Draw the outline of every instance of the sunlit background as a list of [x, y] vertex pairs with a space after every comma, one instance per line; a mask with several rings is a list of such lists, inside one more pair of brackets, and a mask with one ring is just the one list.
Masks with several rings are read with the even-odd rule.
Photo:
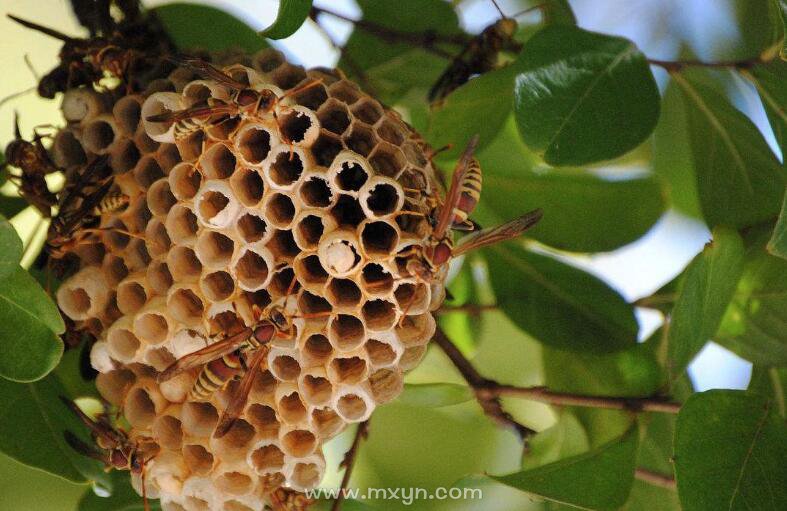
[[[582, 28], [631, 38], [648, 57], [668, 60], [674, 58], [686, 47], [700, 58], [710, 60], [727, 58], [731, 49], [739, 47], [734, 0], [570, 0]], [[669, 212], [640, 240], [613, 252], [573, 258], [575, 262], [606, 280], [630, 301], [651, 293], [678, 274], [711, 237], [704, 225], [677, 212]], [[43, 35], [26, 30], [3, 17], [0, 21], [0, 98], [32, 88], [39, 77], [54, 66], [60, 43]], [[0, 510], [73, 510], [84, 488], [28, 468], [0, 455]], [[751, 372], [751, 365], [718, 345], [710, 342], [691, 364], [689, 371], [697, 390], [716, 388], [746, 388]], [[20, 112], [23, 134], [29, 137], [34, 126], [59, 122], [58, 102], [38, 99], [33, 91], [2, 103], [0, 107], [0, 141], [5, 145], [12, 137], [12, 122], [14, 111]], [[292, 61], [307, 66], [334, 66], [339, 56], [321, 33], [309, 23], [286, 41], [273, 43]], [[13, 13], [70, 34], [81, 34], [65, 0], [2, 0], [3, 13]], [[274, 20], [277, 4], [276, 0], [217, 0], [203, 2], [229, 11], [255, 28], [263, 28]], [[770, 128], [751, 84], [732, 81], [730, 92], [737, 106], [753, 119], [778, 155]], [[462, 23], [475, 33], [497, 18], [498, 14], [489, 0], [461, 1]], [[410, 375], [407, 381], [427, 381], [450, 370], [431, 352], [423, 366]], [[329, 468], [325, 483], [334, 486], [339, 481], [332, 473], [349, 441], [346, 434], [332, 442], [328, 449]], [[386, 480], [386, 460], [371, 454], [359, 469], [373, 474], [364, 478], [369, 482]], [[354, 18], [360, 14], [353, 0], [328, 0], [315, 3]], [[349, 37], [350, 24], [326, 17], [324, 25], [335, 40], [342, 41]], [[639, 311], [643, 339], [659, 326], [660, 317], [656, 314]], [[513, 340], [497, 341], [486, 349], [515, 349], [524, 342], [521, 334], [508, 327]], [[416, 419], [424, 428], [445, 426], [445, 418], [432, 411]], [[35, 220], [33, 213], [23, 213], [13, 221], [22, 232], [29, 231]], [[537, 380], [539, 368], [512, 366], [495, 372], [503, 379], [507, 373], [531, 372]], [[504, 12], [515, 13], [529, 3], [499, 0]], [[472, 423], [464, 425], [472, 439], [477, 429], [488, 432], [489, 425]], [[489, 470], [512, 468], [500, 458], [489, 460]], [[395, 404], [380, 409], [379, 414], [397, 413]], [[657, 68], [656, 79], [663, 85], [667, 74]], [[504, 441], [498, 443], [503, 454], [514, 446]], [[169, 2], [160, 0], [142, 2], [151, 7]], [[401, 446], [393, 431], [390, 445]], [[544, 415], [543, 407], [536, 405], [531, 410]], [[480, 368], [484, 367], [483, 352], [477, 359]], [[414, 480], [428, 475], [411, 474]], [[0, 191], [10, 193], [8, 185]]]

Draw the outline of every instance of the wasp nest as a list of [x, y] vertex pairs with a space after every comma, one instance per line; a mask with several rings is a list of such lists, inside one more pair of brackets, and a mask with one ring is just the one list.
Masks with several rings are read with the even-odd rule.
[[[132, 438], [151, 437], [162, 449], [146, 468], [147, 494], [161, 498], [164, 510], [261, 510], [273, 489], [282, 487], [300, 491], [318, 486], [326, 466], [320, 446], [349, 425], [368, 419], [375, 407], [396, 397], [402, 390], [403, 372], [419, 363], [435, 328], [434, 311], [445, 295], [439, 280], [431, 286], [408, 275], [396, 256], [425, 243], [430, 231], [428, 197], [436, 197], [434, 174], [420, 138], [394, 113], [341, 77], [327, 71], [307, 70], [285, 63], [278, 53], [266, 52], [223, 70], [256, 90], [270, 89], [280, 98], [269, 110], [236, 117], [174, 137], [175, 126], [146, 120], [160, 112], [181, 110], [212, 98], [227, 102], [231, 90], [181, 67], [142, 94], [113, 98], [85, 89], [67, 92], [62, 106], [68, 126], [55, 137], [54, 156], [63, 167], [74, 167], [108, 153], [116, 185], [130, 200], [124, 211], [102, 214], [96, 238], [76, 248], [80, 268], [57, 291], [58, 304], [66, 315], [98, 337], [91, 354], [100, 394], [123, 410]], [[219, 418], [238, 386], [236, 381], [202, 399], [191, 393], [200, 370], [196, 369], [159, 384], [156, 376], [178, 359], [226, 336], [222, 326], [233, 318], [253, 327], [256, 311], [284, 301], [294, 325], [292, 335], [274, 338], [242, 413], [227, 435], [217, 439], [212, 434]]]

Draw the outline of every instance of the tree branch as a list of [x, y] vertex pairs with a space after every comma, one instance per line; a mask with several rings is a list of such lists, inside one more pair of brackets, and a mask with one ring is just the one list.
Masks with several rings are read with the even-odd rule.
[[649, 484], [671, 490], [676, 490], [676, 482], [673, 477], [652, 471], [642, 468], [637, 468], [635, 471], [635, 478]]
[[491, 395], [484, 390], [500, 385], [497, 382], [484, 378], [450, 340], [438, 326], [434, 339], [458, 370], [470, 387], [474, 390], [476, 399], [484, 412], [488, 417], [500, 426], [514, 430], [525, 443], [535, 431], [521, 424], [512, 418], [503, 408], [497, 396]]
[[722, 68], [744, 69], [748, 69], [763, 61], [758, 57], [749, 59], [725, 61], [707, 62], [691, 59], [672, 61], [667, 61], [655, 59], [647, 59], [648, 63], [665, 69], [670, 72], [679, 71], [686, 67]]
[[655, 412], [677, 414], [681, 408], [680, 404], [656, 397], [650, 398], [631, 398], [590, 396], [578, 394], [555, 392], [542, 386], [530, 387], [520, 387], [498, 384], [481, 390], [482, 393], [497, 397], [516, 397], [553, 405], [587, 407], [603, 409], [625, 410], [636, 413], [645, 412]]
[[336, 498], [332, 504], [331, 511], [339, 511], [345, 498], [346, 489], [348, 488], [357, 455], [361, 441], [368, 437], [369, 419], [358, 424], [352, 444], [350, 448], [346, 453], [339, 467], [345, 467], [345, 472], [338, 492]]

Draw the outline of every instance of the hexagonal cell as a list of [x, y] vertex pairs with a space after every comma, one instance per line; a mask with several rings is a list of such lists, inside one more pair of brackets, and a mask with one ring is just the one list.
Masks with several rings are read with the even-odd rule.
[[262, 437], [277, 436], [280, 425], [275, 411], [272, 407], [258, 403], [252, 403], [246, 411], [246, 418], [253, 426]]
[[209, 300], [214, 301], [223, 301], [231, 297], [235, 290], [235, 284], [230, 274], [224, 271], [218, 271], [209, 274], [203, 277], [200, 283], [201, 289]]
[[316, 317], [326, 317], [331, 313], [332, 308], [329, 302], [321, 296], [311, 293], [307, 291], [303, 291], [298, 299], [298, 306], [300, 310], [300, 313], [308, 319], [312, 319]]
[[271, 444], [266, 445], [262, 445], [251, 452], [250, 457], [252, 467], [260, 474], [269, 473], [279, 471], [284, 467], [284, 454], [278, 446]]
[[325, 88], [322, 84], [319, 84], [294, 94], [292, 97], [296, 103], [316, 111], [329, 97]]
[[403, 191], [393, 183], [383, 181], [379, 178], [366, 189], [362, 195], [362, 199], [365, 203], [366, 208], [375, 216], [380, 217], [395, 213], [404, 203]]
[[374, 339], [369, 339], [364, 346], [366, 352], [372, 365], [379, 367], [389, 366], [395, 363], [397, 359], [397, 353], [393, 346], [387, 342]]
[[380, 142], [370, 156], [369, 161], [376, 172], [387, 177], [395, 177], [405, 168], [406, 162], [404, 155], [400, 149], [386, 142]]
[[228, 266], [235, 248], [233, 240], [224, 234], [214, 231], [205, 230], [200, 234], [195, 247], [195, 251], [202, 264], [208, 267], [219, 268]]
[[168, 178], [171, 190], [174, 196], [180, 200], [188, 200], [193, 198], [199, 189], [202, 181], [202, 174], [192, 163], [179, 163], [172, 168]]
[[314, 409], [311, 413], [310, 420], [321, 437], [325, 438], [329, 438], [333, 436], [337, 433], [344, 427], [345, 423], [333, 409], [329, 407]]
[[169, 311], [175, 319], [187, 325], [196, 325], [201, 322], [204, 311], [204, 304], [198, 295], [191, 289], [187, 287], [181, 287], [170, 292], [167, 301], [167, 307]]
[[389, 255], [393, 252], [399, 241], [399, 236], [397, 228], [387, 222], [381, 221], [370, 222], [365, 223], [361, 229], [361, 238], [362, 246], [366, 254], [372, 256], [385, 256]]
[[370, 98], [365, 98], [364, 100], [360, 101], [352, 107], [353, 116], [357, 119], [367, 124], [372, 125], [376, 123], [383, 115], [383, 110], [378, 102]]
[[428, 310], [430, 297], [429, 287], [425, 283], [413, 282], [414, 283], [405, 282], [399, 284], [394, 292], [394, 296], [399, 307], [403, 311], [410, 314], [420, 314]]
[[218, 141], [226, 141], [232, 137], [239, 127], [242, 120], [241, 116], [228, 116], [217, 122], [208, 124], [204, 129], [205, 133], [210, 139]]
[[290, 262], [297, 256], [300, 251], [290, 230], [276, 230], [267, 246], [277, 259], [284, 259]]
[[273, 226], [280, 229], [286, 229], [290, 227], [296, 212], [295, 206], [289, 196], [281, 193], [274, 193], [267, 197], [263, 210], [266, 211], [267, 217]]
[[237, 137], [235, 143], [243, 160], [247, 163], [253, 165], [260, 164], [269, 154], [271, 147], [271, 136], [268, 130], [261, 125], [254, 125], [244, 127]]
[[148, 267], [147, 274], [146, 274], [148, 283], [154, 292], [160, 295], [164, 295], [173, 283], [173, 278], [169, 270], [167, 263], [163, 261], [154, 261]]
[[389, 402], [401, 394], [403, 387], [403, 379], [400, 368], [394, 369], [380, 369], [376, 371], [369, 376], [369, 382], [373, 397], [378, 404]]
[[148, 206], [152, 214], [158, 216], [165, 216], [173, 205], [178, 201], [171, 191], [169, 183], [166, 178], [162, 178], [151, 185], [147, 195]]
[[380, 264], [374, 263], [370, 263], [363, 267], [362, 271], [363, 287], [366, 292], [372, 294], [387, 294], [393, 287], [394, 279], [390, 272], [387, 272]]
[[357, 227], [366, 216], [357, 199], [345, 194], [339, 194], [338, 200], [331, 210], [332, 215], [339, 226]]
[[82, 143], [87, 150], [93, 153], [100, 154], [104, 153], [115, 140], [116, 137], [114, 120], [109, 117], [99, 117], [91, 121], [84, 127], [82, 135]]
[[336, 278], [332, 278], [328, 286], [327, 293], [327, 297], [330, 303], [339, 308], [346, 309], [354, 309], [359, 305], [362, 298], [362, 294], [360, 289], [354, 281], [350, 279]]
[[307, 77], [305, 71], [300, 67], [294, 66], [284, 62], [272, 72], [270, 77], [275, 85], [284, 90], [293, 88]]
[[183, 458], [186, 465], [192, 473], [200, 475], [206, 475], [212, 470], [214, 463], [213, 455], [207, 450], [205, 446], [198, 444], [191, 444], [183, 447]]
[[52, 154], [55, 164], [63, 169], [77, 165], [84, 165], [87, 161], [87, 157], [83, 148], [71, 130], [63, 129], [57, 132], [53, 141]]
[[264, 219], [255, 213], [249, 212], [242, 215], [237, 222], [237, 228], [243, 239], [248, 243], [258, 242], [265, 237], [267, 230], [267, 225]]
[[176, 246], [167, 254], [167, 265], [172, 277], [178, 281], [185, 280], [193, 280], [200, 276], [202, 269], [202, 265], [192, 248], [184, 246]]
[[341, 80], [331, 85], [328, 90], [330, 96], [339, 100], [349, 105], [355, 103], [360, 98], [362, 94], [358, 89], [356, 85], [346, 80]]
[[370, 396], [364, 395], [359, 393], [347, 392], [340, 396], [336, 402], [336, 410], [343, 419], [348, 422], [360, 422], [369, 417], [375, 406]]
[[347, 109], [346, 105], [334, 99], [330, 99], [322, 105], [317, 113], [318, 118], [322, 128], [338, 135], [343, 134], [351, 122], [350, 114]]
[[219, 418], [219, 414], [215, 406], [207, 402], [198, 402], [188, 401], [182, 406], [181, 419], [183, 428], [186, 433], [198, 437], [206, 437], [212, 435]]
[[203, 172], [207, 178], [214, 179], [224, 179], [230, 177], [234, 171], [236, 166], [236, 159], [230, 147], [222, 143], [217, 143], [210, 147], [200, 158], [200, 164]]
[[317, 164], [327, 167], [330, 166], [334, 159], [341, 151], [343, 147], [341, 141], [338, 136], [322, 129], [320, 135], [312, 146], [311, 151]]
[[118, 100], [113, 107], [113, 114], [115, 122], [121, 132], [128, 136], [130, 136], [134, 134], [141, 119], [141, 99], [139, 96], [129, 95]]
[[283, 189], [290, 189], [300, 177], [304, 168], [301, 156], [297, 151], [291, 152], [286, 150], [277, 154], [272, 162], [266, 172], [274, 187], [277, 186]]
[[302, 354], [305, 364], [309, 366], [322, 366], [330, 358], [333, 353], [333, 348], [327, 337], [321, 334], [314, 334], [309, 337], [306, 340], [303, 347]]
[[124, 314], [130, 314], [134, 313], [143, 307], [147, 300], [147, 293], [141, 282], [137, 280], [127, 280], [120, 283], [117, 289], [117, 305], [120, 311]]
[[282, 447], [285, 452], [295, 457], [304, 457], [313, 452], [317, 446], [317, 439], [312, 431], [296, 429], [288, 432], [282, 437]]
[[396, 308], [394, 304], [386, 300], [378, 299], [367, 301], [362, 308], [362, 315], [366, 324], [369, 329], [379, 331], [387, 330], [393, 327], [397, 318]]
[[272, 255], [261, 253], [262, 251], [249, 249], [241, 256], [235, 264], [234, 269], [236, 275], [239, 281], [239, 285], [246, 290], [255, 290], [260, 289], [269, 282], [269, 267], [267, 259], [273, 261]]
[[312, 118], [313, 114], [291, 108], [290, 110], [279, 116], [279, 129], [284, 142], [297, 144], [303, 142], [310, 131], [313, 133], [312, 127], [318, 128], [317, 122]]
[[195, 161], [202, 155], [206, 137], [202, 130], [197, 130], [180, 139], [176, 140], [176, 145], [180, 154], [182, 161], [189, 162]]
[[366, 360], [358, 356], [342, 356], [332, 359], [328, 367], [328, 373], [331, 380], [335, 383], [351, 385], [356, 385], [365, 379], [368, 373], [368, 368]]
[[139, 150], [133, 142], [129, 139], [121, 139], [114, 144], [111, 148], [110, 157], [110, 166], [114, 173], [118, 174], [127, 172], [135, 166], [139, 161], [141, 155]]
[[346, 314], [339, 314], [331, 319], [328, 335], [332, 345], [342, 351], [348, 351], [353, 350], [361, 346], [365, 340], [366, 334], [365, 328], [362, 321], [354, 316]]
[[329, 207], [332, 201], [333, 195], [326, 179], [312, 175], [303, 181], [299, 189], [299, 196], [306, 206], [317, 208]]
[[338, 186], [342, 191], [355, 192], [359, 191], [361, 188], [367, 181], [369, 177], [368, 171], [356, 162], [352, 161], [342, 162], [341, 167], [336, 174], [335, 181]]
[[375, 147], [377, 143], [377, 138], [371, 127], [356, 122], [352, 127], [349, 133], [343, 136], [343, 139], [348, 149], [350, 149], [363, 156], [368, 156]]
[[198, 224], [197, 217], [191, 209], [181, 204], [176, 204], [170, 210], [165, 221], [165, 225], [170, 239], [175, 243], [181, 243], [188, 242], [194, 239], [198, 230]]
[[170, 144], [164, 144], [159, 146], [159, 148], [156, 152], [155, 156], [160, 166], [165, 173], [169, 173], [173, 167], [182, 161], [178, 148], [174, 145]]
[[328, 403], [331, 397], [333, 391], [333, 387], [330, 380], [324, 376], [310, 374], [306, 374], [302, 379], [301, 384], [304, 394], [306, 400], [310, 406], [321, 405]]
[[235, 495], [244, 495], [250, 492], [254, 484], [252, 480], [248, 475], [238, 472], [231, 472], [225, 472], [215, 477], [214, 482], [215, 485], [218, 490], [226, 494]]
[[244, 167], [237, 170], [230, 179], [230, 185], [237, 198], [247, 207], [254, 207], [259, 203], [263, 196], [265, 188], [263, 179], [258, 169]]
[[143, 130], [134, 136], [132, 140], [135, 146], [141, 154], [152, 153], [156, 151], [160, 145], [159, 143], [150, 138]]
[[294, 239], [301, 249], [306, 250], [312, 250], [316, 249], [325, 230], [325, 227], [322, 216], [315, 214], [308, 214], [310, 215], [300, 216], [294, 228]]
[[305, 287], [316, 288], [321, 288], [327, 281], [329, 276], [323, 267], [318, 256], [315, 254], [297, 258], [294, 263], [296, 274]]
[[134, 178], [141, 188], [147, 189], [156, 181], [164, 177], [164, 173], [160, 167], [156, 159], [151, 156], [146, 156], [140, 160], [133, 172]]
[[400, 127], [391, 120], [387, 118], [383, 118], [375, 129], [378, 136], [383, 140], [397, 146], [401, 146], [404, 141], [404, 136]]

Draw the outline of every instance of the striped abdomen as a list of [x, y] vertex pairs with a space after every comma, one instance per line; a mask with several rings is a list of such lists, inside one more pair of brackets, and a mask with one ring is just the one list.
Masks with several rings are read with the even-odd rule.
[[240, 354], [236, 351], [208, 363], [204, 366], [192, 388], [190, 395], [190, 399], [203, 399], [208, 397], [223, 386], [229, 381], [240, 374], [243, 370], [240, 359]]
[[104, 197], [94, 209], [92, 214], [95, 216], [100, 216], [104, 213], [111, 213], [119, 211], [129, 204], [129, 197], [118, 190], [104, 196]]
[[452, 227], [461, 229], [469, 226], [472, 230], [472, 224], [468, 221], [468, 217], [474, 210], [479, 200], [482, 187], [482, 178], [480, 165], [477, 159], [473, 158], [469, 163], [468, 168], [460, 186], [460, 190], [459, 199], [453, 210], [453, 214]]
[[195, 117], [195, 118], [182, 119], [176, 122], [174, 126], [174, 136], [176, 140], [181, 140], [202, 129], [203, 129], [208, 122], [209, 118], [200, 119]]

